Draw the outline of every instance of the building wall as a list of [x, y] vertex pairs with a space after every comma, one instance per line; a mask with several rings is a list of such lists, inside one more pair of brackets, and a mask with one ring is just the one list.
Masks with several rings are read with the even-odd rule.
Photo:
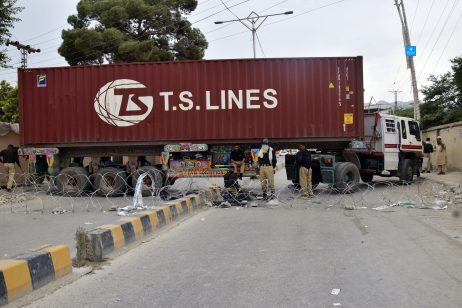
[[[424, 141], [428, 136], [431, 140], [431, 142], [435, 148], [437, 136], [441, 136], [443, 141], [446, 145], [447, 151], [447, 159], [448, 163], [447, 168], [448, 171], [462, 171], [462, 161], [461, 157], [462, 149], [462, 121], [435, 127], [423, 131]], [[431, 158], [433, 169], [435, 169], [436, 156], [433, 154]]]

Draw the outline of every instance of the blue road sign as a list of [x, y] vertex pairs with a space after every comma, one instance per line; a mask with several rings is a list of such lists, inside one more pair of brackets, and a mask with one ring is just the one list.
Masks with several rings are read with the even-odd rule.
[[406, 46], [406, 56], [416, 56], [416, 46]]

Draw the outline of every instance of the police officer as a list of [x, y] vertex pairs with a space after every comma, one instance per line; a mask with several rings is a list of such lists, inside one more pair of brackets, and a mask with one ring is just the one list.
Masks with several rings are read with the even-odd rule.
[[[274, 177], [275, 169], [277, 162], [276, 154], [273, 148], [269, 146], [269, 139], [263, 139], [261, 147], [258, 153], [258, 158], [260, 178], [263, 195], [264, 200], [269, 200], [274, 198], [275, 188], [274, 181]], [[268, 197], [267, 193], [269, 188], [271, 193]]]
[[312, 185], [312, 179], [311, 158], [311, 154], [306, 148], [305, 144], [299, 144], [299, 151], [296, 155], [296, 164], [299, 169], [299, 181], [301, 188], [302, 196], [305, 198], [313, 198]]

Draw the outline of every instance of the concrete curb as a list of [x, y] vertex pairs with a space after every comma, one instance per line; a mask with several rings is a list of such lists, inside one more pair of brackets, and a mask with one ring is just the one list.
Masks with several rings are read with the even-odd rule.
[[144, 236], [151, 234], [156, 230], [182, 217], [190, 214], [204, 205], [199, 195], [190, 195], [183, 198], [168, 202], [163, 206], [151, 211], [143, 211], [133, 216], [121, 218], [118, 223], [109, 225], [103, 225], [86, 232], [85, 259], [94, 262], [102, 262], [106, 256], [132, 243], [140, 242]]
[[65, 245], [54, 246], [46, 245], [22, 254], [16, 256], [12, 259], [0, 260], [0, 306], [8, 304], [32, 291], [37, 289], [51, 282], [72, 272], [72, 264], [69, 247]]

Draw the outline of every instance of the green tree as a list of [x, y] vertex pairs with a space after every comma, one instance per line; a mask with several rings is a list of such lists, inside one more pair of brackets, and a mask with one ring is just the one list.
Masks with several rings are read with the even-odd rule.
[[410, 108], [400, 108], [395, 110], [394, 113], [395, 115], [405, 117], [413, 118], [414, 116], [414, 108], [412, 107], [408, 107]]
[[458, 93], [456, 94], [458, 97], [460, 103], [462, 100], [462, 57], [457, 57], [451, 60], [453, 73], [453, 81]]
[[11, 85], [4, 80], [0, 82], [0, 121], [4, 122], [15, 123], [19, 122], [18, 97], [18, 88]]
[[69, 16], [68, 23], [74, 28], [62, 31], [63, 42], [58, 51], [70, 65], [99, 64], [106, 62], [113, 63], [157, 61], [192, 59], [202, 59], [208, 44], [201, 31], [192, 27], [190, 22], [184, 18], [183, 14], [190, 14], [197, 6], [197, 0], [81, 0], [77, 6], [77, 14]]
[[462, 120], [462, 110], [461, 87], [456, 78], [461, 74], [460, 69], [460, 58], [457, 58], [452, 61], [459, 59], [457, 63], [453, 64], [452, 71], [439, 76], [431, 75], [428, 80], [432, 83], [429, 86], [423, 87], [422, 92], [425, 97], [424, 102], [421, 106], [422, 120], [422, 125], [426, 128], [458, 121]]
[[[18, 22], [20, 19], [14, 16], [24, 8], [15, 6], [17, 0], [0, 0], [0, 45], [5, 45], [6, 41], [12, 36], [9, 30], [13, 27], [14, 22]], [[0, 67], [9, 67], [6, 63], [10, 60], [7, 55], [5, 50], [0, 50]]]

